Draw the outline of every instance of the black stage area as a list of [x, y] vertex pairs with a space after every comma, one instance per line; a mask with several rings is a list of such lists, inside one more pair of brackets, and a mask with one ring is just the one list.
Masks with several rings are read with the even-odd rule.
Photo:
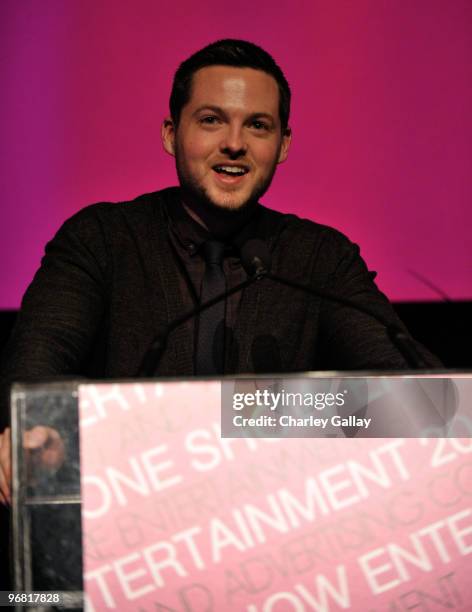
[[[456, 302], [398, 302], [393, 304], [395, 309], [414, 337], [439, 357], [447, 368], [472, 369], [472, 301], [458, 301]], [[11, 310], [0, 311], [0, 349], [2, 349], [7, 340], [16, 319], [17, 311]]]

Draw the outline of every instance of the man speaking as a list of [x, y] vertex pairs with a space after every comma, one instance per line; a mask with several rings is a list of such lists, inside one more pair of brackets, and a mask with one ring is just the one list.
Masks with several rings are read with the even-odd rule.
[[[147, 373], [159, 376], [181, 376], [300, 371], [326, 369], [400, 369], [411, 365], [386, 330], [391, 325], [408, 337], [385, 296], [378, 290], [355, 245], [334, 229], [265, 208], [258, 202], [269, 187], [277, 166], [288, 158], [292, 134], [289, 126], [290, 90], [284, 74], [269, 54], [254, 44], [239, 40], [220, 40], [202, 49], [182, 63], [175, 74], [170, 100], [170, 115], [162, 124], [162, 146], [175, 160], [180, 186], [141, 196], [131, 202], [101, 203], [90, 206], [68, 219], [47, 247], [41, 266], [24, 297], [18, 321], [5, 352], [2, 377], [5, 397], [9, 381], [83, 375], [97, 378], [135, 377], [142, 371], [142, 365], [147, 359]], [[259, 245], [273, 275], [234, 291], [251, 273], [241, 256], [247, 244]], [[408, 338], [426, 366], [435, 366], [438, 361]], [[181, 315], [212, 299], [215, 305], [186, 318]], [[164, 338], [161, 349], [150, 353], [155, 338]], [[327, 299], [321, 292], [339, 299]], [[288, 284], [274, 278], [288, 279]]]
[[[163, 121], [162, 139], [165, 150], [175, 158], [180, 187], [144, 195], [131, 202], [94, 204], [68, 220], [48, 246], [41, 266], [24, 298], [18, 322], [7, 349], [4, 370], [8, 380], [82, 374], [103, 377], [135, 377], [153, 338], [164, 330], [176, 317], [220, 290], [230, 289], [248, 277], [239, 257], [244, 243], [256, 239], [264, 243], [270, 254], [272, 271], [281, 276], [322, 289], [328, 289], [369, 308], [384, 320], [397, 321], [390, 305], [376, 287], [355, 245], [331, 228], [266, 209], [258, 201], [267, 190], [278, 164], [286, 160], [292, 139], [289, 126], [290, 90], [284, 75], [271, 56], [256, 45], [241, 40], [222, 40], [205, 47], [183, 62], [175, 74], [170, 100], [170, 116]], [[407, 362], [388, 337], [384, 324], [355, 309], [267, 279], [252, 285], [178, 326], [170, 335], [154, 372], [161, 376], [326, 369], [404, 368]]]

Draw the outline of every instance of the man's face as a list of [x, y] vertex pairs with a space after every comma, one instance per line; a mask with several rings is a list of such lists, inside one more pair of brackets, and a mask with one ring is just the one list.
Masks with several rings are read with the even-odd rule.
[[261, 197], [270, 185], [277, 164], [286, 159], [290, 143], [290, 132], [282, 133], [279, 115], [279, 92], [275, 78], [260, 70], [224, 66], [213, 66], [200, 69], [193, 75], [191, 98], [182, 110], [180, 121], [177, 129], [168, 118], [163, 124], [162, 133], [165, 150], [175, 156], [178, 175], [181, 185], [188, 196], [221, 209], [239, 209]]

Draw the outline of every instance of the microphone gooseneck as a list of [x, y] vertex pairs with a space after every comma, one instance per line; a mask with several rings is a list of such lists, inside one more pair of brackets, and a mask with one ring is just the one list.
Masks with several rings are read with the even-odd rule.
[[396, 324], [387, 318], [380, 315], [368, 306], [358, 304], [353, 300], [337, 294], [329, 290], [314, 288], [273, 274], [269, 272], [264, 277], [276, 282], [302, 291], [307, 292], [315, 296], [345, 305], [371, 317], [386, 328], [388, 336], [393, 344], [401, 354], [409, 366], [413, 369], [426, 369], [427, 365], [423, 358], [417, 349], [412, 339], [406, 331]]
[[246, 280], [230, 289], [199, 305], [173, 320], [164, 331], [156, 336], [141, 363], [137, 376], [142, 377], [151, 377], [155, 375], [160, 360], [165, 350], [170, 333], [186, 321], [198, 315], [205, 310], [234, 294], [243, 290], [256, 281], [266, 278], [297, 290], [303, 291], [317, 297], [347, 306], [371, 317], [384, 327], [392, 343], [402, 355], [409, 367], [416, 369], [426, 369], [427, 365], [412, 339], [404, 329], [384, 316], [380, 315], [368, 306], [358, 304], [353, 300], [331, 291], [312, 287], [271, 273], [271, 257], [268, 247], [261, 239], [250, 239], [240, 247], [241, 262], [248, 276]]
[[241, 260], [244, 268], [249, 275], [255, 275], [259, 278], [267, 278], [273, 281], [330, 301], [345, 305], [373, 318], [385, 328], [391, 341], [402, 355], [409, 366], [415, 369], [425, 369], [427, 365], [407, 332], [387, 318], [380, 315], [367, 306], [357, 304], [354, 300], [339, 295], [328, 290], [315, 288], [279, 276], [271, 273], [271, 256], [266, 243], [259, 239], [250, 239], [241, 248]]

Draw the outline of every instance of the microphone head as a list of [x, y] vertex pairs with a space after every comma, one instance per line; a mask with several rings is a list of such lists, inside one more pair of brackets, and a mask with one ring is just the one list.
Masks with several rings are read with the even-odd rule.
[[250, 239], [242, 245], [240, 252], [242, 265], [249, 276], [262, 276], [270, 271], [271, 265], [271, 256], [268, 248], [265, 242], [259, 239]]

